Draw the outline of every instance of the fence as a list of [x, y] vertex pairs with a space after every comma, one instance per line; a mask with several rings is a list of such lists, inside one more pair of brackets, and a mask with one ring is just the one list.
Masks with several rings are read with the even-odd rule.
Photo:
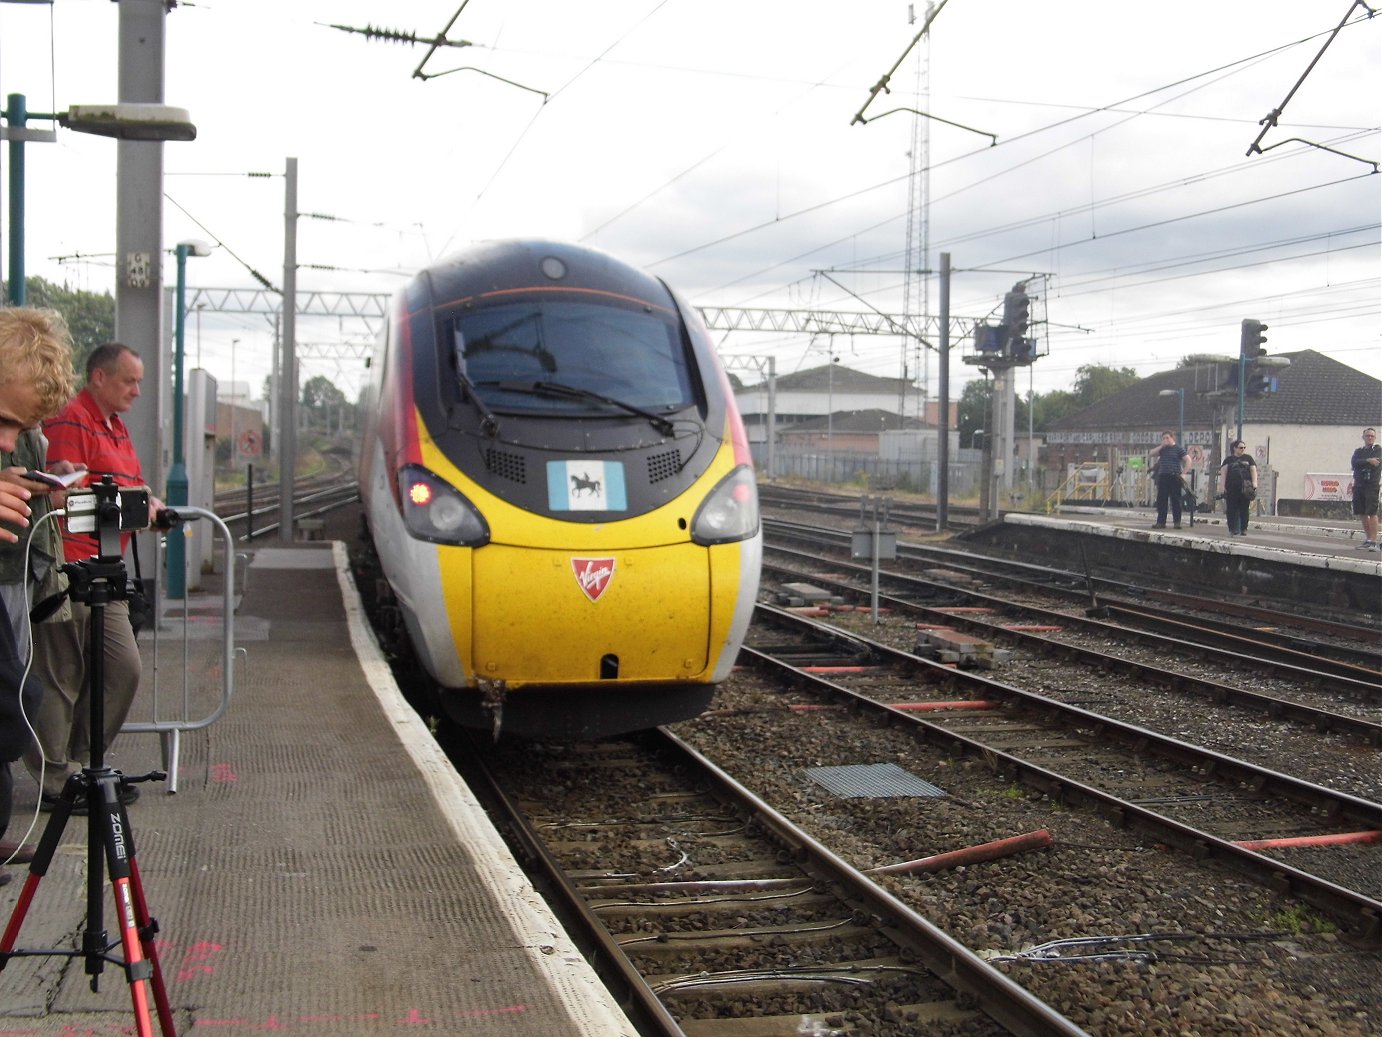
[[[180, 506], [176, 511], [187, 520], [206, 520], [218, 531], [224, 544], [224, 581], [221, 623], [221, 654], [218, 666], [214, 654], [203, 647], [193, 661], [192, 641], [205, 646], [214, 641], [214, 632], [197, 616], [192, 615], [187, 597], [181, 601], [181, 687], [174, 695], [165, 695], [161, 683], [163, 654], [160, 650], [163, 629], [176, 630], [162, 608], [151, 641], [152, 666], [145, 669], [153, 674], [147, 694], [142, 690], [135, 703], [140, 714], [149, 713], [149, 720], [128, 720], [121, 729], [122, 733], [153, 733], [159, 735], [163, 766], [168, 775], [167, 792], [177, 792], [181, 734], [208, 727], [228, 711], [235, 687], [235, 643], [234, 620], [235, 588], [234, 539], [225, 523], [216, 514], [200, 508]], [[185, 535], [185, 530], [177, 528], [170, 535]]]

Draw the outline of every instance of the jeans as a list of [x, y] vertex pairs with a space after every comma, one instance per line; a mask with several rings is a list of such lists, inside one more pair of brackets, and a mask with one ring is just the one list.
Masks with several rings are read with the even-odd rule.
[[1251, 501], [1247, 498], [1231, 492], [1225, 496], [1226, 520], [1230, 534], [1245, 534], [1249, 518]]

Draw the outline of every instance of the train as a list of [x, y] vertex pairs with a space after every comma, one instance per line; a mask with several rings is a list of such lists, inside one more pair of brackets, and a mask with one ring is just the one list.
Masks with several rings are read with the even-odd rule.
[[728, 377], [699, 313], [662, 280], [598, 250], [561, 242], [525, 239], [478, 243], [419, 272], [394, 295], [371, 357], [358, 474], [365, 522], [401, 643], [416, 661], [441, 712], [459, 725], [529, 738], [596, 739], [698, 716], [733, 666], [756, 603], [762, 554], [759, 501], [749, 444]]

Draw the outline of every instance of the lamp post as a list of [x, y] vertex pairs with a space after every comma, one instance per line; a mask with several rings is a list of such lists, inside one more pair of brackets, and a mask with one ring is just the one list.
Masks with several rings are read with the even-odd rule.
[[[184, 401], [186, 262], [188, 255], [203, 257], [210, 255], [210, 245], [198, 239], [178, 242], [175, 248], [176, 266], [174, 375], [172, 461], [167, 482], [167, 504], [175, 510], [189, 504], [189, 483], [185, 464]], [[185, 536], [175, 530], [169, 540], [167, 552], [168, 578], [168, 596], [172, 601], [185, 598], [186, 579]]]
[[1178, 444], [1185, 449], [1184, 399], [1184, 388], [1178, 388], [1176, 389], [1166, 389], [1159, 391], [1158, 395], [1164, 397], [1177, 396], [1179, 401], [1178, 434]]

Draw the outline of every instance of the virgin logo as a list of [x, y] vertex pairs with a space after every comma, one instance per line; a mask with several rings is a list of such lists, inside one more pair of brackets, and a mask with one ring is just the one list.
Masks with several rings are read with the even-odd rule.
[[608, 587], [614, 574], [615, 562], [614, 558], [572, 558], [571, 563], [575, 577], [582, 590], [592, 602], [598, 600]]

